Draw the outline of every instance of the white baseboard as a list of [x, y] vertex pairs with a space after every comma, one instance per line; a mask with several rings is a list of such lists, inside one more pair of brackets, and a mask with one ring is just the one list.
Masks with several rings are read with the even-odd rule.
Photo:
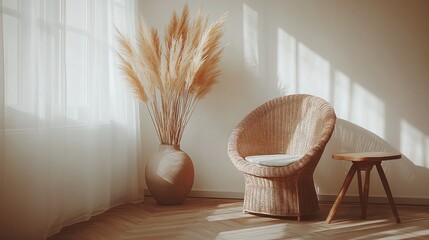
[[[216, 198], [235, 199], [243, 199], [244, 197], [244, 192], [236, 192], [216, 191], [196, 190], [192, 190], [188, 196], [190, 197], [201, 198]], [[146, 189], [144, 191], [145, 196], [151, 196], [150, 190]]]
[[198, 197], [217, 198], [236, 199], [243, 199], [244, 197], [244, 192], [234, 192], [216, 191], [212, 191], [196, 190], [192, 190], [189, 196], [192, 197]]
[[[429, 198], [417, 198], [393, 197], [394, 199], [395, 204], [406, 205], [425, 205], [429, 206]], [[369, 196], [368, 199], [368, 203], [383, 204], [388, 204], [388, 202], [387, 197], [378, 197], [380, 196], [373, 197]], [[336, 199], [337, 195], [318, 195], [319, 201], [324, 202], [328, 202], [333, 203]], [[360, 202], [359, 197], [360, 196], [345, 196], [343, 200], [344, 203], [358, 203]]]
[[[189, 195], [189, 197], [202, 198], [215, 198], [238, 199], [243, 199], [244, 195], [244, 192], [236, 192], [218, 191], [196, 190], [192, 190]], [[422, 198], [394, 197], [395, 204], [410, 205], [424, 205], [429, 206], [429, 198]], [[388, 201], [386, 197], [372, 197], [370, 196], [368, 200], [369, 203], [384, 204], [388, 204]], [[319, 201], [323, 202], [332, 203], [334, 202], [337, 196], [335, 195], [318, 195]], [[359, 203], [359, 196], [345, 196], [342, 203]], [[147, 188], [144, 195], [149, 196], [151, 195]]]

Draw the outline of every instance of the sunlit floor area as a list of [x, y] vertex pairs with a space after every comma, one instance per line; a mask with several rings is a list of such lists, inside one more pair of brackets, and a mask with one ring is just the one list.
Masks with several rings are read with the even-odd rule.
[[418, 206], [398, 205], [398, 210], [402, 223], [396, 225], [389, 205], [377, 204], [369, 204], [368, 209], [368, 216], [366, 220], [360, 219], [360, 205], [342, 203], [332, 224], [324, 223], [332, 204], [330, 203], [322, 203], [320, 212], [314, 216], [305, 218], [300, 222], [293, 218], [271, 218], [242, 213], [242, 200], [198, 198], [188, 198], [182, 206], [158, 206], [153, 198], [148, 197], [142, 204], [131, 204], [119, 206], [92, 218], [88, 221], [67, 227], [49, 239], [53, 240], [66, 239], [244, 239], [248, 240], [253, 239], [429, 239], [429, 206]]

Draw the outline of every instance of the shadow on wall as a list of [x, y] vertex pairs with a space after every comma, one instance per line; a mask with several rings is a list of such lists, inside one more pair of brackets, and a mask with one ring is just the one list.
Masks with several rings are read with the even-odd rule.
[[[261, 4], [253, 1], [243, 4], [243, 46], [245, 62], [249, 72], [257, 78], [277, 79], [277, 88], [281, 95], [305, 93], [322, 97], [333, 105], [339, 118], [336, 131], [325, 151], [324, 160], [320, 162], [315, 176], [319, 191], [323, 194], [337, 194], [350, 165], [329, 160], [332, 152], [369, 151], [399, 151], [404, 155], [402, 160], [383, 163], [389, 181], [396, 196], [418, 197], [429, 198], [429, 191], [423, 184], [429, 181], [429, 135], [425, 133], [427, 114], [412, 108], [422, 100], [412, 91], [420, 91], [424, 83], [424, 77], [428, 74], [424, 68], [419, 69], [419, 74], [407, 73], [417, 79], [417, 86], [408, 85], [394, 76], [410, 70], [408, 65], [402, 63], [397, 55], [403, 49], [392, 49], [407, 39], [411, 43], [412, 36], [403, 37], [399, 35], [396, 39], [390, 41], [389, 34], [401, 33], [401, 26], [415, 22], [410, 16], [413, 12], [398, 12], [398, 19], [404, 20], [402, 25], [397, 25], [390, 15], [383, 18], [368, 18], [364, 23], [360, 23], [356, 14], [371, 8], [371, 13], [386, 13], [379, 3], [368, 6], [361, 4], [356, 5], [336, 4], [346, 12], [332, 10], [334, 3], [330, 2], [317, 12], [309, 4], [292, 2], [270, 4]], [[384, 196], [383, 188], [377, 180], [370, 184], [379, 185], [375, 189], [375, 195]], [[379, 32], [384, 31], [383, 24], [391, 24], [395, 27], [384, 35]], [[404, 90], [395, 85], [405, 86], [407, 98], [400, 99], [396, 96], [404, 96]], [[419, 56], [416, 50], [415, 56], [425, 60], [428, 56]], [[394, 7], [400, 10], [401, 4], [397, 3]], [[396, 69], [397, 66], [404, 66], [403, 70]], [[360, 29], [352, 29], [357, 24]], [[272, 71], [277, 76], [269, 76]], [[369, 35], [356, 35], [361, 32]], [[351, 193], [357, 193], [354, 188]]]

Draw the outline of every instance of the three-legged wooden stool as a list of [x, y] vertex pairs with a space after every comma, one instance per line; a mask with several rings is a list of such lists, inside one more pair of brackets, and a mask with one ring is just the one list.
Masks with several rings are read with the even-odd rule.
[[[326, 220], [327, 223], [331, 223], [341, 203], [352, 180], [356, 172], [357, 175], [362, 218], [366, 219], [370, 177], [370, 172], [375, 164], [376, 167], [381, 180], [394, 216], [397, 223], [400, 223], [400, 219], [396, 208], [388, 182], [380, 162], [387, 160], [401, 159], [401, 154], [382, 152], [363, 152], [361, 153], [343, 153], [333, 154], [332, 157], [335, 160], [343, 160], [352, 161], [352, 165], [347, 175], [337, 198], [332, 207]], [[361, 170], [365, 172], [365, 183], [362, 190]]]

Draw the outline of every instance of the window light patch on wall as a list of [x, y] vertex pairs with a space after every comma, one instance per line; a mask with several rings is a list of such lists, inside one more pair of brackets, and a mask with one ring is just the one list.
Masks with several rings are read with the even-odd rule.
[[373, 93], [368, 90], [359, 84], [354, 82], [352, 86], [352, 100], [350, 116], [350, 121], [360, 126], [365, 128], [383, 138], [385, 137], [385, 105], [383, 101]]
[[314, 51], [281, 28], [277, 28], [277, 33], [277, 85], [280, 92], [283, 95], [298, 93], [303, 93], [318, 96], [328, 101], [330, 100], [330, 63]]
[[305, 93], [313, 95], [318, 96], [330, 102], [330, 63], [325, 59], [318, 54], [300, 41], [298, 44], [298, 86], [298, 91], [301, 93]]
[[414, 164], [419, 166], [429, 168], [429, 136], [426, 136], [423, 132], [413, 125], [406, 120], [402, 119], [400, 122], [400, 148], [401, 152], [409, 158]]
[[247, 5], [243, 3], [243, 42], [244, 58], [246, 66], [251, 73], [255, 76], [259, 76], [259, 64], [258, 41], [258, 13], [253, 9]]
[[349, 119], [350, 115], [350, 101], [351, 85], [351, 81], [349, 77], [347, 75], [340, 71], [336, 70], [334, 74], [334, 91], [333, 95], [334, 97], [333, 101], [332, 101], [338, 118]]
[[335, 108], [338, 117], [346, 120], [366, 129], [382, 138], [385, 138], [385, 103], [377, 96], [373, 93], [354, 81], [347, 75], [343, 72], [332, 67], [330, 62], [309, 47], [281, 28], [277, 28], [277, 85], [278, 89], [282, 95], [301, 93], [314, 95], [322, 98], [330, 102]]
[[296, 56], [297, 48], [296, 39], [281, 28], [278, 28], [277, 33], [277, 77], [278, 81], [277, 86], [280, 91], [281, 95], [285, 95], [297, 92], [297, 67]]

